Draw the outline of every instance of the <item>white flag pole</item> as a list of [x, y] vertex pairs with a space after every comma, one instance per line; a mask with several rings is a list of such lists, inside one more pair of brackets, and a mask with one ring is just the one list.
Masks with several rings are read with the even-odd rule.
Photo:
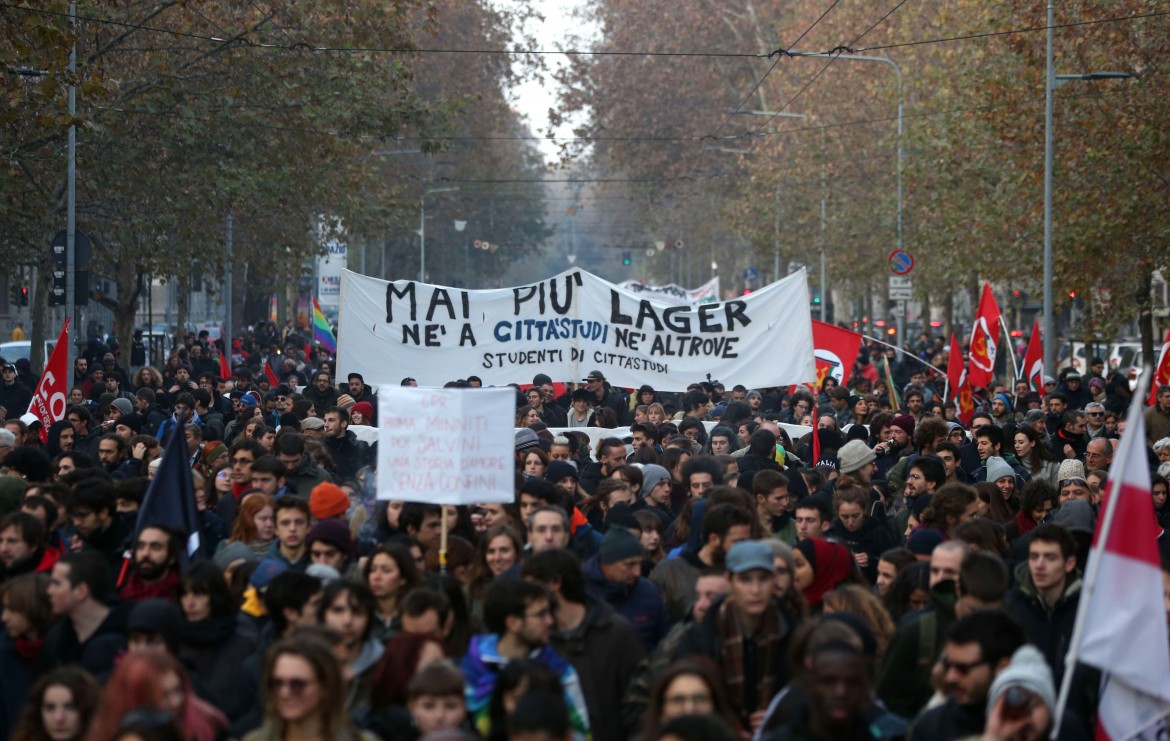
[[[1101, 560], [1100, 556], [1106, 549], [1123, 482], [1123, 476], [1109, 479], [1106, 506], [1096, 534], [1096, 542], [1090, 552], [1069, 647], [1065, 660], [1065, 670], [1054, 715], [1054, 724], [1051, 739], [1057, 739], [1069, 696], [1073, 674], [1078, 660], [1077, 654], [1088, 610], [1096, 585]], [[1145, 437], [1143, 411], [1146, 390], [1152, 370], [1150, 366], [1146, 366], [1131, 401], [1127, 416], [1127, 426], [1114, 460], [1121, 462], [1128, 460], [1132, 448], [1139, 444], [1144, 446]]]

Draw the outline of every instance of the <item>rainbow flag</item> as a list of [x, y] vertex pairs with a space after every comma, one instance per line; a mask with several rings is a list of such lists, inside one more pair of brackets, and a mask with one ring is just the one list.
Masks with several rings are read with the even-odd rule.
[[331, 354], [335, 354], [337, 348], [336, 339], [326, 318], [323, 313], [315, 296], [312, 297], [313, 309], [313, 338], [315, 342], [324, 348]]

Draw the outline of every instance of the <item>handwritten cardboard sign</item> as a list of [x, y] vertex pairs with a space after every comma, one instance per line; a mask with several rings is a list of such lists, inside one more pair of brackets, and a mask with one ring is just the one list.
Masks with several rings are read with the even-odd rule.
[[510, 388], [468, 389], [443, 389], [384, 386], [378, 391], [378, 466], [377, 497], [381, 499], [459, 505], [487, 502], [514, 502], [514, 425], [515, 392]]

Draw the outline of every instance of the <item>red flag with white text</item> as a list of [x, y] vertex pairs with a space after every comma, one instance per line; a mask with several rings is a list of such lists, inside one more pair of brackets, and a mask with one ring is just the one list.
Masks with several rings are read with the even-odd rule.
[[972, 330], [969, 352], [968, 382], [974, 387], [985, 388], [989, 387], [993, 379], [1000, 330], [1001, 312], [996, 302], [989, 283], [985, 283]]
[[[1127, 428], [1111, 467], [1108, 485], [1089, 557], [1069, 654], [1080, 662], [1101, 669], [1102, 681], [1096, 738], [1117, 741], [1132, 738], [1170, 714], [1170, 644], [1164, 619], [1163, 586], [1158, 540], [1160, 533], [1152, 503], [1151, 481], [1145, 446], [1145, 429], [1141, 400], [1135, 396], [1127, 416]], [[1071, 670], [1064, 675], [1067, 684]]]
[[1159, 358], [1157, 364], [1154, 368], [1154, 374], [1150, 382], [1150, 389], [1149, 396], [1146, 402], [1148, 406], [1153, 406], [1156, 402], [1158, 387], [1170, 385], [1170, 330], [1168, 330], [1163, 344], [1161, 347]]
[[816, 320], [812, 320], [816, 372], [817, 376], [814, 393], [819, 393], [825, 377], [834, 377], [841, 386], [847, 386], [861, 346], [862, 336], [858, 333]]
[[42, 424], [40, 438], [43, 443], [48, 442], [48, 431], [52, 423], [64, 418], [68, 403], [69, 386], [68, 367], [68, 330], [70, 319], [66, 318], [61, 332], [34, 392], [28, 411], [37, 415]]
[[1043, 362], [1042, 339], [1038, 320], [1034, 320], [1034, 325], [1024, 358], [1023, 367], [1024, 378], [1029, 382], [1030, 387], [1042, 397], [1046, 394], [1043, 379], [1045, 372]]

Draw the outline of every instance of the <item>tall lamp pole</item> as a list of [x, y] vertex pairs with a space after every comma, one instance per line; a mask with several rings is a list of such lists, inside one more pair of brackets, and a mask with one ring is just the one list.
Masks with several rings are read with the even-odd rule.
[[904, 91], [903, 74], [898, 64], [888, 57], [830, 53], [822, 53], [788, 50], [787, 54], [794, 57], [830, 58], [843, 61], [872, 62], [884, 64], [890, 67], [896, 75], [898, 91], [897, 129], [897, 248], [902, 249], [904, 245], [903, 234], [903, 174], [904, 152], [903, 140], [904, 136]]
[[459, 191], [457, 187], [439, 188], [427, 190], [421, 198], [419, 202], [420, 220], [420, 227], [419, 231], [420, 239], [420, 264], [418, 282], [425, 283], [426, 236], [425, 225], [425, 200], [426, 196], [439, 193]]
[[[846, 61], [880, 63], [889, 66], [894, 72], [897, 79], [898, 104], [897, 109], [897, 143], [896, 186], [897, 193], [896, 230], [897, 247], [900, 251], [904, 246], [903, 214], [904, 210], [903, 174], [904, 170], [904, 82], [902, 72], [898, 64], [888, 57], [831, 53], [805, 52], [789, 49], [786, 54], [795, 57], [827, 58]], [[898, 318], [899, 333], [898, 341], [903, 342], [904, 303]], [[822, 320], [824, 316], [826, 298], [825, 291], [822, 286]]]
[[[74, 36], [71, 48], [68, 67], [71, 77], [68, 92], [68, 112], [70, 119], [67, 149], [67, 193], [66, 258], [66, 320], [75, 320], [76, 252], [76, 127], [74, 122], [76, 115], [76, 87], [74, 77], [76, 73], [77, 55], [76, 35], [77, 31], [77, 5], [74, 1], [70, 6], [71, 30]], [[76, 355], [76, 339], [70, 339], [67, 343], [67, 373], [72, 386], [72, 376]], [[72, 338], [80, 336], [75, 322], [71, 334]], [[47, 356], [43, 362], [49, 362]]]
[[1053, 289], [1054, 278], [1053, 259], [1053, 165], [1054, 91], [1070, 80], [1130, 79], [1131, 74], [1122, 72], [1101, 72], [1082, 74], [1055, 74], [1053, 34], [1054, 22], [1054, 0], [1047, 0], [1047, 27], [1045, 103], [1045, 136], [1043, 206], [1043, 321], [1041, 326], [1044, 370], [1051, 375], [1055, 370], [1056, 338], [1054, 332], [1054, 312]]

